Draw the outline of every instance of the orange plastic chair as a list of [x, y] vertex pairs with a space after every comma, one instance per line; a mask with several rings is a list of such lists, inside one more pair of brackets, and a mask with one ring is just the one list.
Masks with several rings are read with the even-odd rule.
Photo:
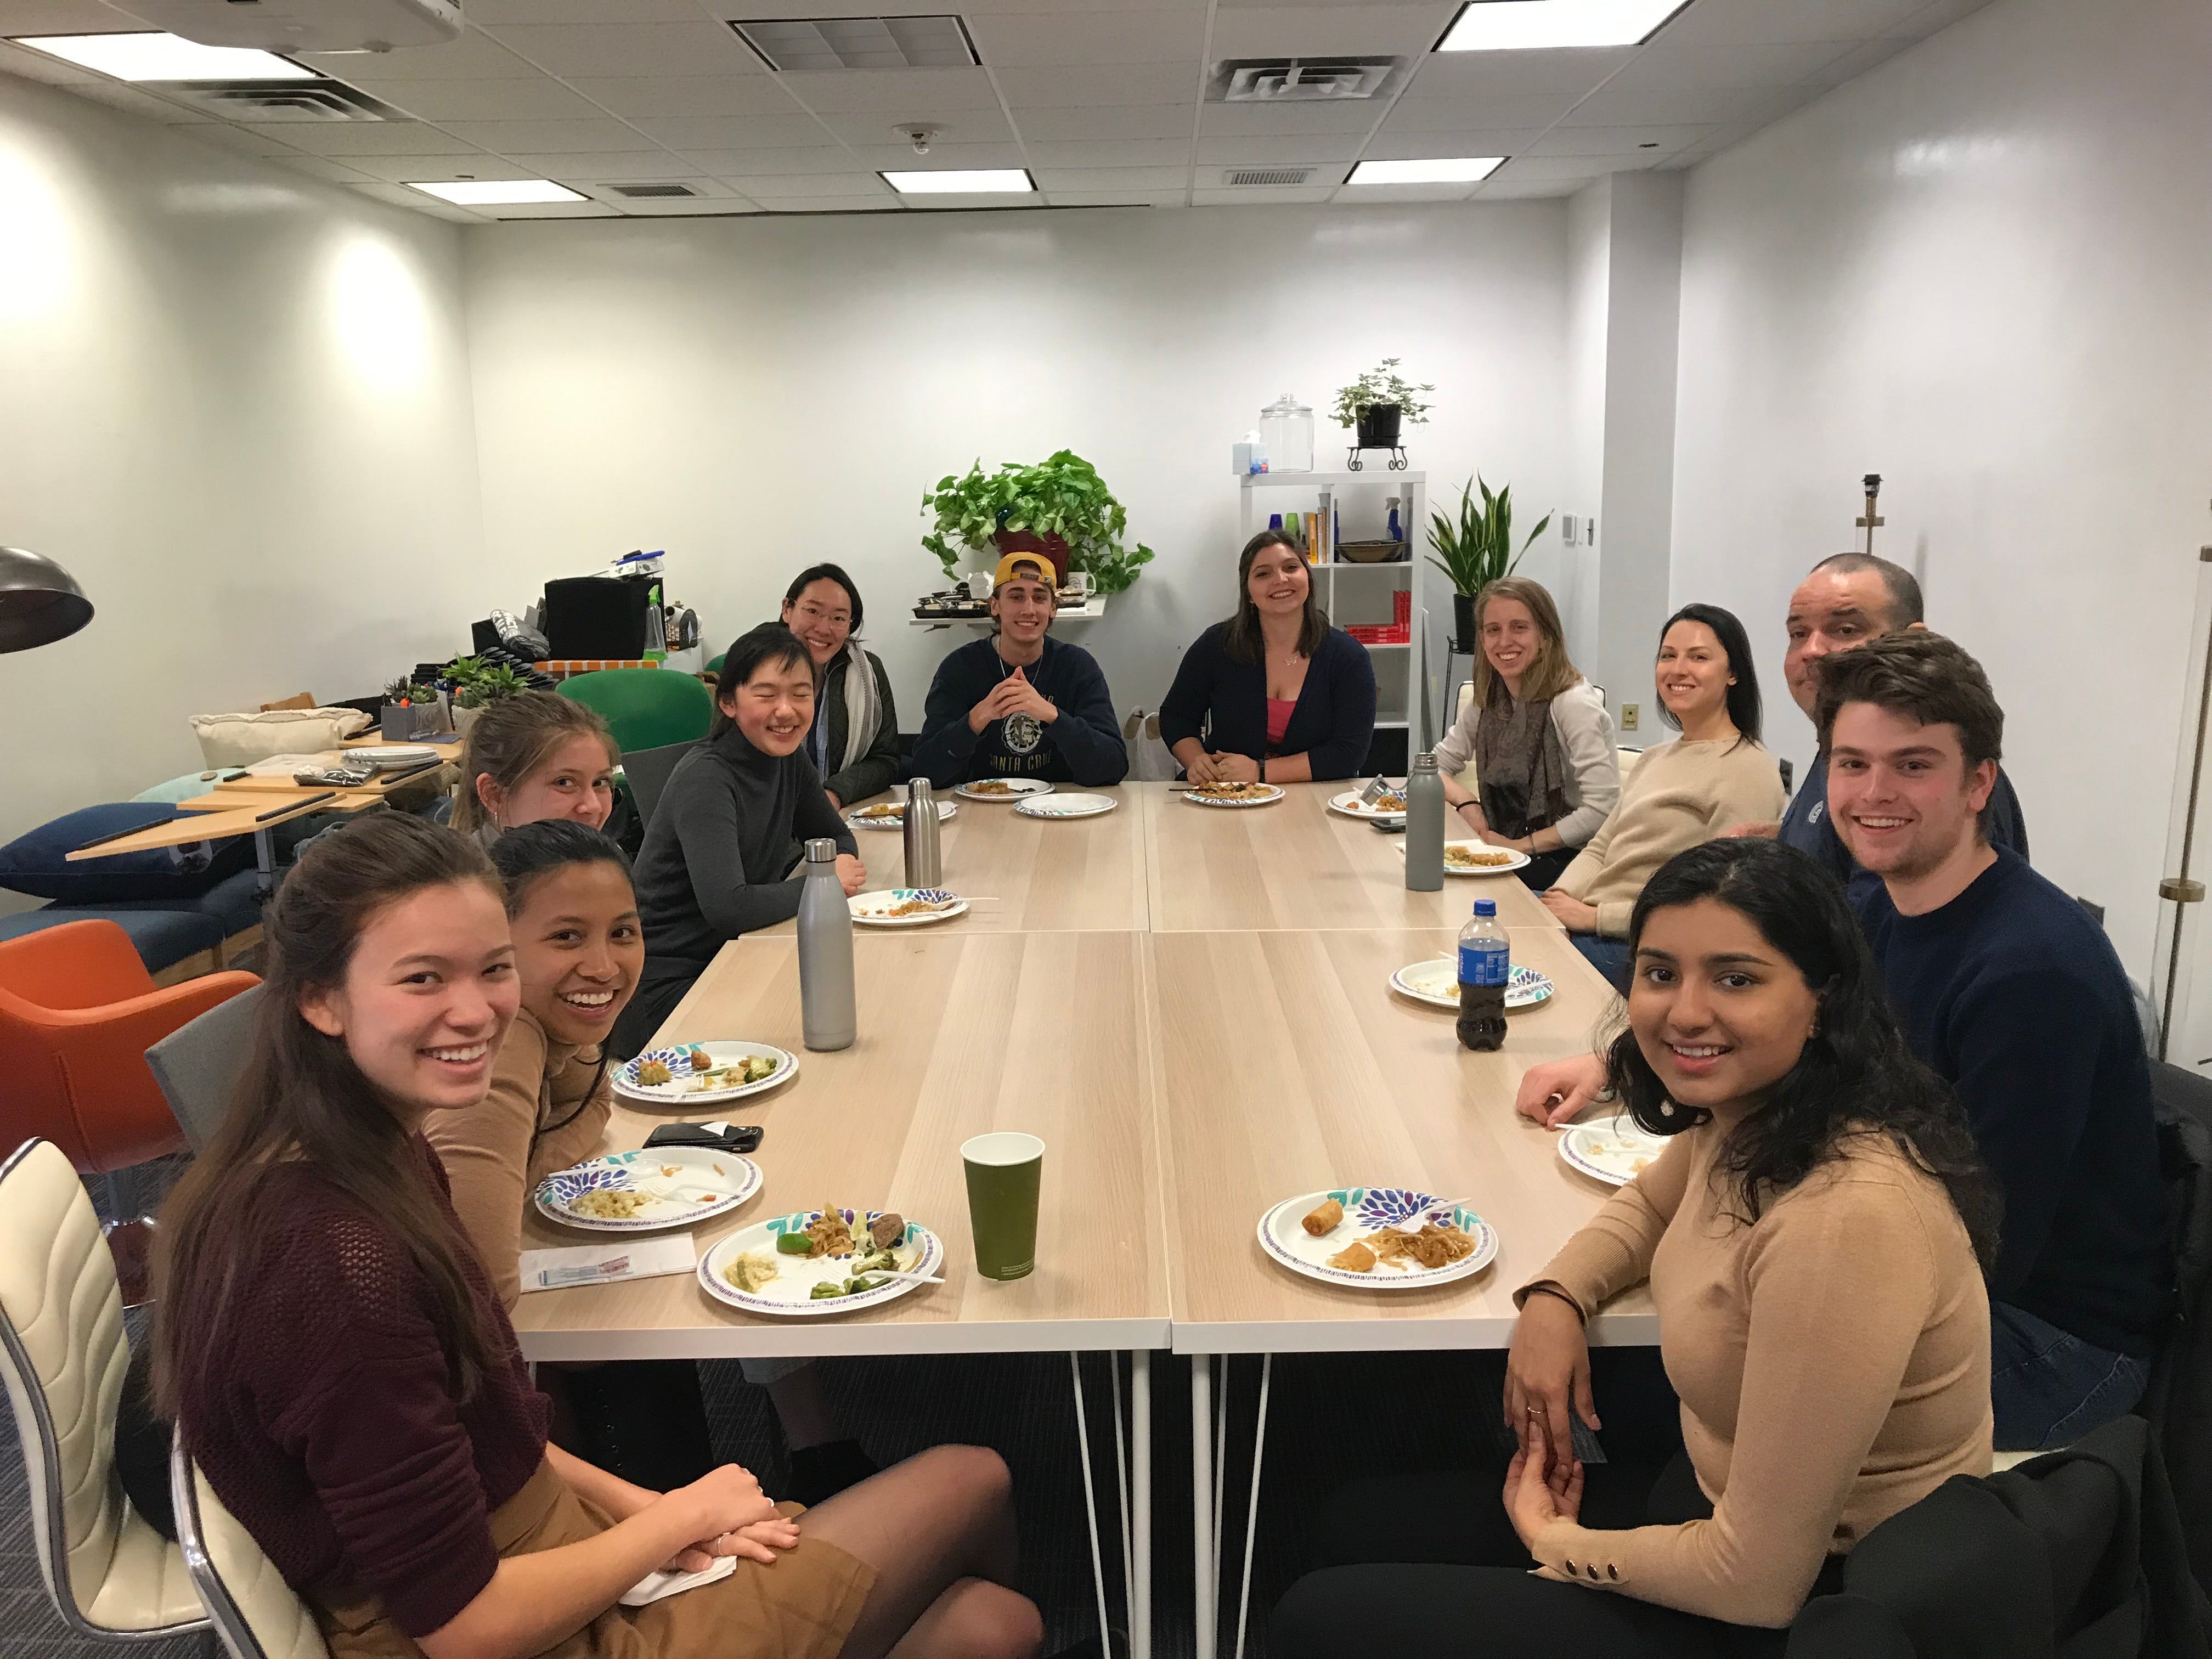
[[252, 973], [227, 970], [158, 989], [123, 929], [111, 921], [88, 919], [0, 942], [0, 1146], [13, 1147], [34, 1136], [50, 1140], [84, 1174], [106, 1174], [185, 1148], [183, 1133], [145, 1060], [145, 1048], [209, 1009], [259, 981]]

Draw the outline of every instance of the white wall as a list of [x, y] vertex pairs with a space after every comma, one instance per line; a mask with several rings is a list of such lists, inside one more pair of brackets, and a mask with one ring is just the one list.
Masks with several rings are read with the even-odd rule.
[[[672, 594], [698, 605], [715, 646], [774, 611], [789, 575], [817, 557], [846, 563], [872, 609], [867, 635], [892, 674], [903, 726], [914, 730], [935, 661], [969, 632], [932, 633], [908, 627], [908, 604], [943, 579], [921, 544], [922, 494], [946, 473], [1073, 448], [1096, 464], [1158, 558], [1103, 622], [1067, 632], [1099, 653], [1120, 707], [1157, 706], [1185, 644], [1233, 602], [1237, 498], [1228, 449], [1285, 389], [1316, 407], [1321, 465], [1340, 465], [1347, 437], [1324, 412], [1333, 390], [1385, 356], [1403, 357], [1408, 379], [1436, 383], [1436, 417], [1406, 440], [1438, 498], [1480, 465], [1493, 485], [1510, 481], [1531, 524], [1562, 489], [1565, 204], [1543, 202], [1472, 207], [1255, 208], [510, 224], [467, 231], [469, 308], [488, 548], [502, 567], [567, 574], [637, 546], [670, 550]], [[1548, 535], [1526, 568], [1547, 577], [1558, 540]], [[1436, 577], [1433, 605], [1449, 621], [1446, 584]]]
[[460, 306], [458, 228], [362, 199], [44, 87], [0, 76], [0, 543], [42, 551], [73, 573], [96, 608], [92, 624], [68, 641], [0, 659], [11, 778], [0, 839], [79, 805], [118, 799], [201, 764], [187, 716], [248, 707], [307, 689], [322, 696], [364, 694], [425, 653], [455, 648], [451, 617], [481, 614], [475, 455]]
[[1673, 596], [1731, 605], [1753, 631], [1780, 748], [1803, 761], [1813, 741], [1779, 683], [1786, 594], [1814, 559], [1851, 544], [1862, 472], [1886, 476], [1879, 550], [1920, 570], [1933, 623], [1983, 659], [2008, 714], [2006, 765], [2020, 788], [2038, 866], [2066, 888], [2109, 906], [2108, 928], [2132, 973], [2146, 975], [2179, 720], [2195, 562], [2212, 486], [2212, 308], [2205, 278], [2212, 265], [2212, 11], [2159, 0], [2000, 0], [1692, 173], [1686, 214]]

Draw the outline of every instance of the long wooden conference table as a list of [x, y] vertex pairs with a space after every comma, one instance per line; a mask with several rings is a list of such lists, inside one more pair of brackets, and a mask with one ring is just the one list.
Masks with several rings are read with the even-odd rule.
[[[1237, 1625], [1240, 1646], [1273, 1355], [1504, 1346], [1515, 1317], [1510, 1296], [1601, 1203], [1608, 1190], [1569, 1170], [1549, 1133], [1512, 1113], [1516, 1081], [1529, 1065], [1589, 1048], [1614, 1000], [1540, 902], [1511, 877], [1449, 878], [1437, 894], [1405, 890], [1401, 840], [1326, 809], [1342, 784], [1292, 786], [1280, 804], [1239, 810], [1194, 805], [1168, 785], [1131, 783], [1103, 791], [1118, 807], [1100, 817], [1049, 821], [966, 798], [943, 827], [943, 885], [971, 898], [969, 913], [924, 928], [855, 930], [859, 1039], [838, 1053], [805, 1052], [792, 926], [732, 941], [669, 1018], [658, 1040], [769, 1042], [800, 1055], [793, 1080], [729, 1112], [763, 1127], [762, 1194], [736, 1215], [694, 1227], [698, 1250], [750, 1220], [827, 1201], [894, 1208], [937, 1231], [949, 1250], [943, 1284], [849, 1316], [777, 1321], [743, 1315], [677, 1276], [526, 1295], [514, 1321], [533, 1360], [1068, 1352], [1089, 1490], [1091, 1424], [1080, 1354], [1108, 1354], [1119, 1486], [1119, 1536], [1133, 1653], [1148, 1654], [1152, 1632], [1150, 1356], [1161, 1349], [1190, 1356], [1197, 1654], [1212, 1659], [1218, 1633], [1229, 1358], [1257, 1355], [1263, 1368]], [[1352, 1291], [1296, 1277], [1267, 1260], [1255, 1240], [1258, 1218], [1287, 1195], [1352, 1184], [1401, 1185], [1471, 1202], [1500, 1236], [1497, 1261], [1472, 1278], [1422, 1291]], [[1393, 993], [1391, 970], [1449, 949], [1476, 896], [1495, 898], [1516, 961], [1551, 977], [1553, 998], [1511, 1018], [1503, 1050], [1478, 1055], [1458, 1048], [1452, 1014]], [[987, 1130], [1025, 1130], [1046, 1141], [1036, 1272], [1006, 1284], [975, 1273], [958, 1145]], [[1592, 1321], [1594, 1342], [1656, 1341], [1651, 1306], [1638, 1291]], [[901, 883], [901, 836], [857, 831], [872, 886]], [[673, 1115], [617, 1104], [604, 1151], [633, 1147]], [[582, 1235], [532, 1218], [526, 1249], [583, 1243]], [[1090, 1521], [1102, 1629], [1106, 1619], [1097, 1500]]]

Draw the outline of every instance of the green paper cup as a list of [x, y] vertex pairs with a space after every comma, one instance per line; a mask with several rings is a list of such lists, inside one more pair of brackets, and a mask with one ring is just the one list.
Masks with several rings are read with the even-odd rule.
[[974, 1137], [959, 1148], [963, 1161], [978, 1272], [986, 1278], [1009, 1281], [1028, 1275], [1034, 1268], [1043, 1141], [1030, 1134], [1000, 1131]]

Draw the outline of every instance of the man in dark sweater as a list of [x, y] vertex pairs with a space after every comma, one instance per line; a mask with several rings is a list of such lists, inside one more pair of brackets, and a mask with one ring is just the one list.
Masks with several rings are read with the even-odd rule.
[[1953, 641], [1926, 633], [1898, 633], [1824, 661], [1819, 671], [1819, 722], [1828, 763], [1828, 817], [1865, 875], [1851, 884], [1854, 902], [1914, 1051], [1955, 1088], [2005, 1198], [2000, 1255], [1990, 1275], [1996, 1447], [2036, 1450], [2066, 1443], [2128, 1411], [2141, 1395], [2170, 1295], [2171, 1277], [2147, 1057], [2129, 983], [2108, 941], [2078, 904], [2010, 850], [1991, 847], [1984, 823], [1996, 780], [2003, 718], [1978, 665]]
[[939, 788], [993, 777], [1034, 779], [1094, 787], [1118, 783], [1127, 771], [1127, 756], [1104, 676], [1088, 651], [1047, 637], [1057, 605], [1054, 567], [1042, 554], [1011, 553], [1000, 560], [988, 606], [1000, 624], [994, 636], [959, 647], [941, 662], [927, 695], [920, 737], [909, 765]]

